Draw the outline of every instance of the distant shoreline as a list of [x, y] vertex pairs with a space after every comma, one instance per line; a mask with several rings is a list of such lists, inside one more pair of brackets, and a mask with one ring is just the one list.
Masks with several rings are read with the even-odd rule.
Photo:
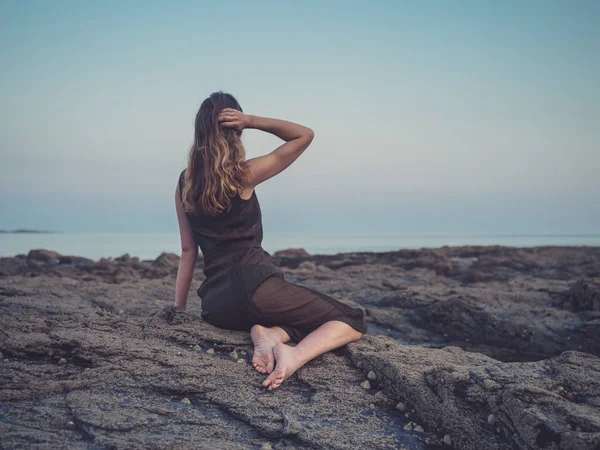
[[17, 229], [15, 230], [0, 230], [0, 233], [9, 234], [19, 234], [28, 233], [47, 234], [59, 234], [63, 232], [40, 230], [39, 230]]

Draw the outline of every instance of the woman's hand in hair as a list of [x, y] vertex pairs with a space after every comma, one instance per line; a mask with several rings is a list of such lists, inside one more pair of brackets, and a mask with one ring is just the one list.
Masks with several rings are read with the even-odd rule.
[[218, 120], [222, 126], [228, 128], [233, 128], [240, 132], [244, 129], [251, 127], [251, 120], [252, 116], [243, 113], [235, 109], [231, 108], [224, 108], [218, 116]]

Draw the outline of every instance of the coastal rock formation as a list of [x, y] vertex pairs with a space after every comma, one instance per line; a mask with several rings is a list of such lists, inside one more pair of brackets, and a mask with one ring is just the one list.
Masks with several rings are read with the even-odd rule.
[[252, 349], [248, 334], [214, 328], [199, 319], [200, 303], [195, 292], [204, 275], [196, 270], [186, 313], [172, 307], [178, 258], [170, 253], [145, 262], [129, 255], [97, 261], [40, 250], [0, 260], [0, 448], [44, 448], [62, 446], [73, 448], [270, 448], [543, 449], [600, 449], [600, 365], [598, 291], [600, 248], [562, 248], [510, 249], [498, 247], [469, 247], [313, 256], [298, 250], [273, 255], [287, 278], [367, 308], [370, 334], [356, 343], [313, 360], [273, 393], [261, 387], [262, 376], [250, 366]]

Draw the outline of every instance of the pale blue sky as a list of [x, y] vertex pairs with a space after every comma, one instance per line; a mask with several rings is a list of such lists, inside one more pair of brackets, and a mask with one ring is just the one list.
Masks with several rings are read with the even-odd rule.
[[[316, 140], [292, 167], [257, 188], [266, 231], [323, 231], [581, 233], [600, 232], [600, 3], [593, 1], [518, 1], [263, 2], [37, 1], [1, 1], [0, 6], [0, 187], [0, 229], [37, 228], [65, 231], [177, 231], [173, 194], [193, 136], [193, 119], [202, 100], [215, 89], [234, 93], [246, 112], [297, 121], [315, 129]], [[249, 158], [277, 147], [278, 139], [250, 129], [244, 136]]]

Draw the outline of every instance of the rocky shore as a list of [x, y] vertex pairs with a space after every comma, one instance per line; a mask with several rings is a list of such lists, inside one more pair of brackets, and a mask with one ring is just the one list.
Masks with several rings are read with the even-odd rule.
[[500, 247], [448, 247], [433, 249], [311, 255], [298, 248], [272, 254], [288, 281], [311, 287], [367, 309], [369, 336], [309, 363], [273, 393], [261, 387], [262, 376], [249, 365], [252, 349], [248, 334], [217, 329], [199, 319], [200, 303], [195, 291], [202, 280], [202, 257], [198, 261], [186, 314], [172, 307], [179, 256], [169, 253], [145, 262], [129, 255], [97, 261], [40, 250], [0, 260], [0, 448], [40, 448], [381, 449], [600, 449], [600, 247], [543, 247], [523, 249]]

